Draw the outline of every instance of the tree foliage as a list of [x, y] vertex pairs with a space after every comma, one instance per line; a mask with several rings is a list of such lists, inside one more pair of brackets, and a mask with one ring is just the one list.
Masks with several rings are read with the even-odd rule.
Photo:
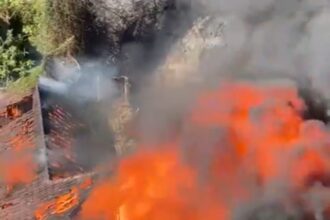
[[9, 30], [6, 35], [5, 39], [0, 38], [0, 81], [2, 86], [7, 84], [9, 82], [17, 79], [21, 77], [25, 77], [30, 69], [31, 69], [34, 63], [33, 61], [26, 58], [27, 53], [22, 46], [24, 40], [22, 35], [13, 36], [12, 30]]
[[83, 21], [82, 17], [84, 16], [84, 8], [79, 1], [75, 0], [65, 0], [67, 1], [59, 0], [48, 1], [47, 9], [48, 11], [48, 26], [47, 28], [49, 33], [53, 33], [51, 35], [50, 41], [53, 46], [53, 51], [57, 48], [62, 46], [63, 42], [67, 41], [66, 45], [65, 50], [58, 50], [59, 55], [66, 55], [65, 53], [73, 54], [78, 52], [81, 46], [82, 33], [84, 28]]
[[48, 57], [57, 56], [72, 56], [82, 51], [84, 43], [84, 34], [86, 30], [86, 21], [85, 17], [87, 12], [86, 6], [81, 1], [73, 0], [0, 0], [0, 87], [24, 77], [28, 77], [31, 72], [30, 70], [38, 65], [43, 66]]
[[19, 28], [11, 25], [11, 21], [16, 19], [22, 24], [22, 29], [17, 31], [19, 31], [28, 38], [33, 45], [39, 47], [38, 41], [39, 42], [41, 38], [45, 37], [46, 30], [44, 30], [44, 26], [47, 24], [46, 17], [46, 4], [47, 0], [34, 0], [30, 1], [24, 0], [0, 0], [0, 23], [3, 23], [2, 27], [8, 29], [12, 29]]
[[16, 81], [20, 79], [30, 79], [31, 72], [39, 62], [35, 55], [36, 51], [34, 48], [41, 52], [46, 47], [45, 44], [47, 41], [45, 26], [47, 22], [46, 19], [46, 9], [45, 4], [47, 0], [34, 0], [30, 1], [24, 0], [0, 0], [0, 87], [11, 85]]

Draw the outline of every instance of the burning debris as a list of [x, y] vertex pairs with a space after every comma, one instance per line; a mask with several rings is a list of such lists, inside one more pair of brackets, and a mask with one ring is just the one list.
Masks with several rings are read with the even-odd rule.
[[[319, 183], [326, 187], [325, 180], [329, 174], [330, 163], [327, 153], [330, 141], [330, 133], [322, 122], [311, 120], [304, 121], [301, 115], [306, 108], [295, 87], [276, 84], [258, 84], [251, 82], [224, 82], [213, 90], [202, 91], [197, 97], [190, 111], [185, 114], [183, 124], [173, 136], [154, 144], [142, 141], [138, 143], [138, 152], [122, 160], [116, 175], [101, 183], [94, 188], [82, 207], [81, 219], [112, 219], [119, 214], [119, 219], [262, 219], [286, 218], [305, 219], [314, 212], [305, 196], [314, 185]], [[320, 212], [323, 220], [329, 218], [324, 213], [329, 204], [328, 202]], [[263, 206], [249, 208], [260, 202]]]
[[59, 196], [53, 201], [47, 202], [42, 204], [42, 206], [38, 208], [35, 212], [35, 216], [36, 220], [44, 220], [53, 215], [57, 215], [61, 216], [61, 215], [65, 214], [79, 204], [79, 192], [77, 188], [71, 188], [69, 192], [63, 195]]
[[[128, 135], [126, 129], [134, 114], [129, 103], [129, 83], [127, 77], [117, 77], [123, 84], [123, 95], [115, 105], [119, 108], [111, 116], [110, 124], [114, 129], [116, 153], [124, 157], [116, 164], [104, 165], [96, 171], [103, 175], [96, 181], [84, 174], [88, 169], [79, 166], [71, 143], [76, 140], [73, 135], [78, 128], [83, 128], [85, 124], [75, 124], [74, 121], [83, 122], [82, 118], [75, 118], [78, 113], [71, 113], [60, 106], [53, 104], [53, 110], [48, 112], [52, 125], [47, 133], [49, 153], [52, 149], [64, 153], [58, 163], [50, 153], [39, 172], [31, 168], [32, 176], [28, 177], [26, 167], [33, 168], [28, 162], [36, 162], [26, 155], [18, 161], [12, 160], [4, 167], [12, 167], [11, 175], [25, 171], [23, 176], [12, 176], [16, 182], [10, 182], [11, 193], [2, 197], [3, 217], [12, 219], [26, 214], [14, 215], [12, 210], [23, 205], [24, 195], [30, 195], [31, 202], [23, 213], [29, 213], [36, 219], [48, 219], [51, 215], [63, 219], [168, 219], [274, 219], [309, 219], [327, 219], [330, 204], [324, 195], [328, 195], [328, 178], [330, 166], [327, 150], [330, 140], [330, 134], [323, 122], [302, 116], [308, 107], [301, 98], [295, 84], [272, 80], [271, 83], [253, 81], [243, 81], [223, 82], [212, 88], [199, 90], [192, 103], [182, 116], [180, 125], [172, 124], [173, 135], [150, 141], [147, 136], [140, 136], [134, 142]], [[19, 137], [42, 130], [33, 130], [40, 123], [30, 123], [23, 119], [30, 114], [26, 112], [12, 121], [27, 123], [15, 137]], [[29, 142], [20, 145], [15, 139], [10, 143], [15, 143], [12, 149], [20, 150], [27, 147]], [[135, 153], [124, 156], [128, 149], [134, 149]], [[23, 188], [16, 188], [17, 184], [24, 184]], [[36, 101], [31, 111], [39, 105]], [[39, 139], [40, 148], [45, 147]], [[79, 172], [72, 172], [76, 167]]]
[[0, 113], [0, 127], [2, 127], [9, 123], [11, 121], [21, 116], [32, 108], [31, 103], [32, 105], [32, 97], [30, 96], [25, 96], [21, 101], [7, 105], [5, 109]]
[[[330, 219], [330, 160], [329, 155], [330, 139], [328, 107], [321, 97], [326, 97], [324, 89], [319, 93], [312, 78], [310, 86], [302, 85], [298, 73], [305, 65], [306, 54], [302, 54], [302, 42], [307, 42], [315, 56], [313, 45], [318, 38], [317, 31], [309, 25], [321, 22], [317, 27], [322, 27], [326, 16], [317, 17], [318, 8], [307, 7], [311, 2], [288, 0], [301, 11], [297, 12], [290, 5], [286, 8], [280, 2], [270, 1], [250, 10], [249, 5], [234, 5], [221, 0], [221, 11], [212, 0], [197, 4], [209, 13], [202, 13], [185, 33], [169, 49], [163, 61], [146, 81], [151, 84], [137, 90], [140, 96], [132, 96], [131, 78], [119, 75], [122, 71], [105, 62], [86, 62], [82, 59], [69, 66], [55, 59], [53, 65], [39, 81], [40, 101], [37, 92], [21, 100], [3, 105], [0, 115], [0, 172], [1, 176], [0, 219], [45, 220], [51, 218], [89, 220], [109, 219], [128, 220], [202, 220], [251, 220], [288, 219], [302, 220], [313, 219], [317, 220]], [[136, 37], [145, 34], [139, 31], [144, 26], [153, 29], [161, 14], [152, 14], [158, 9], [163, 10], [173, 4], [166, 1], [144, 2], [137, 1], [118, 3], [100, 0], [90, 3], [91, 10], [106, 24], [114, 22], [120, 26], [110, 25], [106, 29], [117, 51], [126, 34]], [[149, 6], [128, 19], [118, 14], [134, 14], [134, 9]], [[324, 67], [323, 58], [318, 55], [314, 58]], [[141, 110], [135, 110], [131, 102], [141, 104]], [[307, 34], [295, 42], [296, 33]], [[231, 29], [226, 29], [226, 19], [230, 21]], [[289, 21], [282, 26], [280, 22], [284, 17]], [[287, 60], [280, 57], [288, 51]], [[210, 5], [214, 5], [214, 10], [206, 10]], [[118, 6], [118, 11], [113, 10], [112, 4]], [[312, 69], [317, 71], [317, 66], [312, 65]], [[103, 6], [97, 11], [97, 5]]]

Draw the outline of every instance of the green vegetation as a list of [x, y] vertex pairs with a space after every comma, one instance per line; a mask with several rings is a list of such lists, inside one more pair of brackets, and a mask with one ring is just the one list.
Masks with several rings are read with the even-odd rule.
[[82, 39], [81, 34], [81, 23], [78, 17], [82, 12], [82, 7], [80, 7], [76, 0], [30, 0], [0, 0], [0, 87], [17, 90], [18, 92], [23, 91], [34, 86], [38, 75], [42, 73], [46, 58], [53, 56], [71, 55], [78, 52], [81, 44], [77, 39]]
[[19, 78], [16, 80], [8, 83], [7, 88], [10, 91], [12, 91], [16, 93], [20, 93], [24, 94], [27, 92], [36, 85], [38, 78], [43, 72], [43, 68], [42, 65], [38, 65], [38, 66], [32, 68], [28, 71], [27, 72], [26, 76]]
[[[0, 20], [10, 28], [17, 29], [22, 29], [20, 30], [16, 30], [29, 37], [32, 41], [37, 40], [37, 36], [40, 36], [40, 30], [43, 30], [42, 26], [45, 25], [44, 19], [45, 17], [45, 11], [46, 7], [45, 4], [46, 0], [35, 0], [31, 1], [23, 0], [0, 0]], [[12, 22], [17, 24], [11, 24]], [[18, 27], [22, 25], [22, 28]]]
[[[47, 30], [50, 34], [49, 43], [54, 46], [48, 52], [52, 51], [52, 52], [56, 51], [55, 55], [62, 55], [73, 54], [78, 53], [82, 46], [81, 40], [83, 39], [82, 33], [84, 28], [85, 28], [83, 24], [84, 8], [80, 3], [80, 1], [74, 0], [65, 0], [67, 1], [59, 0], [48, 1], [48, 17], [47, 24], [48, 22]], [[65, 42], [65, 46], [63, 49], [63, 42]], [[61, 50], [57, 49], [61, 47]]]
[[20, 34], [14, 37], [12, 31], [13, 30], [8, 30], [5, 40], [0, 37], [0, 80], [1, 86], [7, 86], [8, 82], [13, 81], [21, 77], [25, 77], [30, 69], [33, 67], [33, 61], [26, 58], [27, 53], [22, 46], [24, 42], [24, 37]]
[[28, 85], [33, 87], [36, 80], [30, 80], [30, 78], [37, 78], [35, 68], [38, 68], [39, 59], [36, 51], [33, 47], [38, 47], [37, 44], [40, 34], [40, 30], [42, 30], [42, 22], [44, 14], [44, 8], [40, 6], [43, 0], [28, 1], [22, 0], [0, 0], [0, 86], [7, 88], [17, 88], [18, 93], [25, 88], [19, 88], [18, 85], [22, 85], [22, 81], [25, 81], [24, 86]]

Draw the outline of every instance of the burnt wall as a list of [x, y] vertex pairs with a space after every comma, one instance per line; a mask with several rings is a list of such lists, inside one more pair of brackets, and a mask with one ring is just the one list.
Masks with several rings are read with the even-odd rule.
[[51, 179], [60, 179], [92, 171], [95, 166], [105, 160], [115, 156], [115, 152], [112, 132], [107, 122], [107, 115], [101, 114], [99, 110], [100, 103], [91, 101], [82, 104], [65, 96], [60, 96], [47, 91], [40, 90], [41, 98], [44, 129], [48, 159], [48, 170]]
[[[0, 159], [3, 171], [4, 172], [11, 172], [12, 166], [19, 166], [14, 163], [31, 156], [31, 168], [22, 167], [20, 168], [29, 169], [34, 169], [32, 173], [35, 173], [35, 178], [39, 178], [40, 174], [42, 176], [47, 175], [44, 162], [41, 155], [45, 148], [42, 129], [42, 124], [40, 112], [39, 97], [37, 92], [33, 92], [32, 94], [27, 94], [21, 99], [2, 107], [0, 111], [1, 112], [0, 119], [1, 123], [0, 130]], [[9, 184], [11, 185], [20, 184], [20, 181], [10, 182], [8, 183], [6, 178], [3, 178], [1, 182], [2, 189]], [[24, 184], [28, 184], [30, 182], [23, 182]]]
[[[86, 185], [85, 181], [88, 180], [92, 185], [92, 175], [88, 174], [73, 176], [55, 181], [49, 178], [47, 162], [48, 161], [45, 148], [45, 144], [39, 95], [38, 91], [36, 90], [21, 96], [20, 98], [16, 95], [10, 96], [2, 103], [0, 99], [0, 119], [2, 122], [0, 129], [0, 163], [6, 160], [8, 155], [17, 156], [18, 160], [26, 156], [33, 155], [33, 165], [24, 167], [25, 171], [32, 169], [35, 173], [34, 178], [27, 182], [8, 183], [2, 178], [3, 170], [0, 173], [0, 218], [5, 220], [18, 219], [31, 220], [35, 219], [35, 212], [46, 204], [50, 204], [48, 209], [44, 210], [45, 216], [56, 216], [51, 204], [57, 197], [70, 192], [74, 189], [78, 190], [77, 192], [78, 200], [80, 201], [91, 185]], [[80, 204], [76, 204], [69, 208], [57, 218], [63, 219]], [[12, 160], [7, 164], [9, 168], [15, 165], [15, 160]], [[8, 184], [12, 184], [8, 189]]]

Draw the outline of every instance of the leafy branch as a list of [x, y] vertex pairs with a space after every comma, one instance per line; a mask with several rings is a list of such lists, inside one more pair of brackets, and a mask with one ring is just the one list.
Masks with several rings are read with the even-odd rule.
[[9, 30], [6, 35], [5, 39], [0, 37], [0, 86], [7, 86], [8, 82], [13, 81], [21, 77], [26, 76], [28, 72], [33, 66], [34, 62], [26, 58], [27, 52], [19, 47], [24, 43], [24, 39], [23, 35], [18, 35], [14, 37], [12, 31], [13, 30]]

